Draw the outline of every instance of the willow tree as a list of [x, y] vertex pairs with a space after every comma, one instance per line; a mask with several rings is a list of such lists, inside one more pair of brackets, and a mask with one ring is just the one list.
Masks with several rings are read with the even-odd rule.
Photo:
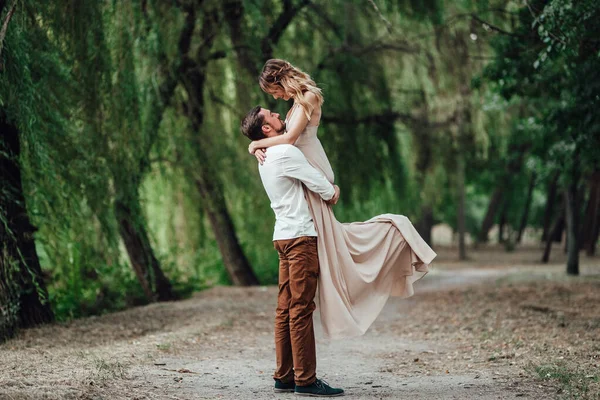
[[[226, 16], [239, 67], [255, 82], [260, 68], [266, 59], [274, 56], [287, 59], [312, 75], [324, 91], [326, 102], [323, 119], [322, 140], [332, 150], [328, 153], [337, 174], [337, 180], [345, 187], [346, 199], [365, 200], [375, 187], [393, 186], [396, 193], [401, 192], [407, 182], [395, 128], [396, 120], [404, 118], [413, 120], [410, 115], [395, 108], [392, 99], [392, 90], [387, 83], [388, 77], [386, 61], [390, 53], [394, 55], [414, 51], [403, 42], [397, 44], [393, 36], [380, 37], [380, 15], [368, 4], [350, 4], [342, 2], [318, 3], [307, 1], [266, 2], [260, 5], [252, 2], [228, 1], [230, 11]], [[260, 94], [257, 84], [247, 85], [242, 79], [236, 79], [239, 96], [246, 96], [248, 88]], [[361, 159], [361, 168], [351, 168], [352, 160], [362, 154], [369, 156]], [[266, 105], [281, 108], [268, 99], [257, 97]], [[350, 209], [352, 202], [347, 201], [345, 206]], [[343, 206], [336, 209], [344, 215]], [[398, 207], [398, 202], [392, 201], [394, 207]], [[247, 109], [252, 104], [244, 104]]]
[[[572, 2], [568, 0], [534, 1], [518, 9], [511, 34], [501, 36], [494, 44], [494, 49], [498, 56], [487, 70], [487, 76], [495, 85], [496, 91], [507, 99], [536, 106], [525, 109], [528, 116], [540, 128], [530, 132], [533, 147], [551, 176], [558, 172], [564, 197], [568, 250], [567, 274], [579, 274], [579, 257], [582, 201], [584, 193], [580, 185], [583, 179], [597, 170], [600, 163], [597, 150], [600, 136], [600, 123], [598, 119], [598, 81], [594, 78], [599, 66], [597, 54], [600, 49], [600, 43], [595, 35], [599, 28], [600, 5], [593, 1]], [[561, 213], [553, 226], [558, 227], [558, 222], [563, 218]]]
[[[445, 38], [450, 35], [467, 42], [472, 21], [468, 19], [456, 29], [447, 28], [443, 16], [476, 9], [475, 5], [445, 10], [439, 3], [398, 2], [362, 3], [332, 2], [325, 4], [303, 1], [293, 1], [257, 3], [231, 0], [226, 3], [230, 10], [226, 17], [237, 62], [246, 75], [254, 79], [266, 57], [275, 56], [288, 59], [311, 74], [324, 91], [326, 102], [323, 116], [322, 139], [337, 174], [336, 178], [346, 194], [336, 212], [342, 219], [363, 218], [373, 212], [372, 205], [377, 204], [376, 211], [404, 212], [419, 221], [420, 232], [429, 242], [432, 225], [441, 219], [439, 208], [445, 198], [438, 193], [454, 175], [446, 172], [455, 157], [447, 151], [448, 145], [458, 148], [459, 155], [471, 141], [469, 116], [477, 106], [470, 104], [470, 74], [481, 69], [481, 63], [473, 63], [469, 59], [470, 53], [478, 49], [464, 49], [465, 58], [456, 57], [453, 51], [456, 44]], [[457, 126], [458, 114], [463, 115], [461, 129], [469, 138], [452, 143], [449, 130]], [[237, 78], [238, 97], [247, 97], [248, 88], [257, 91], [256, 85], [250, 85], [243, 79]], [[456, 74], [451, 73], [465, 69], [459, 85], [454, 82]], [[463, 98], [465, 106], [459, 110], [454, 103]], [[464, 62], [471, 62], [473, 68], [464, 68]], [[413, 135], [411, 140], [406, 139], [406, 133]], [[425, 42], [421, 36], [432, 39]], [[270, 106], [278, 106], [262, 100]]]
[[[385, 122], [394, 121], [397, 134], [407, 148], [402, 151], [403, 161], [407, 167], [407, 187], [403, 190], [397, 190], [395, 194], [410, 199], [403, 212], [411, 212], [423, 237], [430, 242], [432, 226], [436, 223], [443, 221], [458, 229], [460, 253], [465, 256], [465, 235], [469, 225], [472, 232], [474, 216], [470, 212], [474, 207], [466, 195], [467, 186], [474, 184], [472, 165], [485, 162], [490, 135], [495, 132], [489, 128], [496, 124], [494, 112], [483, 113], [480, 109], [485, 90], [472, 87], [472, 80], [482, 68], [492, 34], [480, 22], [475, 12], [486, 8], [478, 2], [443, 6], [434, 2], [426, 5], [399, 5], [392, 2], [385, 2], [380, 6], [381, 16], [374, 12], [369, 22], [374, 31], [366, 33], [364, 45], [356, 47], [342, 45], [346, 55], [353, 52], [368, 66], [361, 65], [366, 76], [372, 76], [371, 63], [381, 63], [387, 72], [386, 79], [390, 87], [391, 107], [372, 110], [380, 100], [386, 98], [381, 91], [361, 92], [352, 97], [352, 102], [360, 104], [356, 97], [366, 100], [353, 114], [367, 114], [359, 118], [346, 117], [340, 118], [356, 122], [374, 121], [383, 126]], [[350, 163], [358, 157], [369, 166], [371, 156], [377, 156], [376, 151], [368, 151], [368, 157], [350, 156], [341, 152], [340, 156]], [[374, 127], [361, 134], [373, 140]], [[356, 175], [356, 168], [349, 165], [344, 169]], [[397, 174], [398, 170], [387, 166], [383, 170]], [[356, 127], [349, 125], [347, 132], [358, 133]], [[343, 79], [345, 87], [350, 79]], [[349, 81], [362, 81], [360, 77]], [[404, 138], [408, 132], [410, 140]], [[343, 63], [336, 72], [343, 69]]]
[[0, 112], [0, 167], [1, 176], [0, 185], [0, 303], [0, 342], [14, 335], [17, 327], [25, 328], [52, 321], [54, 317], [49, 305], [47, 292], [34, 242], [34, 233], [36, 229], [30, 222], [24, 195], [19, 161], [20, 157], [20, 137], [18, 128], [8, 122], [5, 114]]
[[[152, 247], [147, 229], [139, 195], [139, 188], [148, 167], [148, 159], [161, 115], [161, 105], [168, 96], [149, 83], [154, 77], [143, 68], [146, 63], [161, 68], [157, 54], [147, 55], [149, 28], [145, 26], [143, 10], [136, 4], [113, 4], [72, 2], [66, 12], [60, 5], [55, 4], [54, 16], [63, 25], [61, 42], [73, 57], [75, 78], [82, 83], [81, 96], [83, 126], [80, 134], [93, 140], [85, 144], [94, 147], [87, 149], [88, 163], [101, 163], [106, 160], [110, 192], [87, 191], [90, 197], [112, 195], [114, 215], [116, 219], [119, 234], [127, 251], [133, 269], [148, 300], [170, 300], [176, 298], [171, 283], [164, 274]], [[168, 87], [164, 92], [173, 91]]]
[[[175, 48], [179, 60], [171, 71], [176, 95], [172, 103], [177, 113], [187, 119], [187, 127], [176, 133], [185, 138], [177, 152], [183, 155], [181, 165], [188, 176], [192, 177], [200, 198], [202, 210], [207, 217], [222, 257], [223, 263], [231, 282], [236, 285], [258, 285], [258, 281], [239, 242], [223, 191], [223, 187], [218, 170], [212, 162], [215, 145], [205, 125], [206, 109], [205, 101], [208, 70], [211, 63], [225, 56], [223, 51], [215, 48], [214, 44], [220, 34], [224, 17], [223, 4], [216, 2], [197, 3], [191, 2], [182, 6], [181, 12], [182, 20], [172, 20], [170, 26], [181, 26], [181, 36]], [[162, 13], [173, 7], [157, 3], [150, 9], [156, 25], [160, 22]]]
[[[51, 45], [44, 33], [39, 30], [34, 19], [27, 14], [34, 6], [29, 2], [11, 2], [10, 6], [3, 1], [0, 5], [0, 16], [3, 20], [0, 38], [0, 215], [0, 340], [4, 340], [14, 335], [18, 327], [29, 327], [52, 321], [54, 317], [48, 301], [48, 296], [35, 245], [35, 235], [36, 227], [32, 224], [23, 183], [24, 177], [23, 164], [31, 158], [42, 164], [49, 155], [55, 155], [50, 144], [64, 136], [62, 130], [65, 126], [63, 97], [50, 90], [54, 81], [63, 82], [67, 88], [69, 84], [60, 62], [60, 50]], [[38, 91], [48, 89], [48, 97], [40, 96]], [[49, 167], [47, 173], [57, 173], [57, 168]], [[49, 134], [45, 141], [39, 133], [44, 131]], [[28, 51], [36, 44], [37, 52]]]

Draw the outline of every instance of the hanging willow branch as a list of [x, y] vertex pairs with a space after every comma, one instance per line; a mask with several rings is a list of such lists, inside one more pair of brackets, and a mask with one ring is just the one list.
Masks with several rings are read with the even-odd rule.
[[474, 13], [470, 14], [471, 19], [472, 19], [482, 24], [492, 30], [502, 34], [514, 37], [522, 37], [522, 35], [516, 34], [512, 32], [507, 31], [496, 26], [491, 24], [491, 23], [484, 20], [479, 17]]
[[[16, 1], [15, 1], [12, 6], [10, 10], [8, 12], [0, 32], [0, 57], [2, 52], [4, 41], [8, 27], [8, 25], [14, 13], [16, 6]], [[2, 65], [0, 63], [0, 70], [2, 69]]]
[[417, 117], [407, 113], [403, 113], [392, 111], [387, 111], [380, 114], [374, 114], [361, 117], [333, 116], [323, 116], [320, 120], [326, 123], [345, 124], [351, 125], [372, 123], [381, 124], [398, 121], [410, 125], [425, 125], [433, 129], [442, 129], [456, 123], [457, 119], [457, 112], [456, 112], [443, 121], [430, 121], [426, 119]]
[[368, 0], [368, 1], [371, 5], [379, 17], [384, 23], [385, 24], [387, 29], [390, 34], [393, 33], [393, 26], [389, 20], [383, 15], [378, 7], [374, 1], [375, 0]]
[[261, 45], [262, 55], [265, 60], [272, 58], [274, 46], [278, 43], [283, 33], [290, 24], [294, 18], [302, 9], [310, 4], [312, 0], [303, 0], [298, 4], [294, 6], [290, 0], [286, 0], [284, 3], [284, 9], [272, 25], [266, 37], [262, 38]]

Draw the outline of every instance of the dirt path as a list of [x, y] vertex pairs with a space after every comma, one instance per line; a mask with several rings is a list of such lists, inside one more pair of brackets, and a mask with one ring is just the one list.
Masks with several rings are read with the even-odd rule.
[[[600, 278], [574, 280], [569, 304], [582, 311], [567, 322], [580, 340], [572, 342], [556, 335], [565, 317], [551, 312], [542, 313], [527, 309], [527, 302], [536, 301], [540, 290], [556, 293], [555, 282], [546, 278], [562, 273], [562, 265], [478, 269], [449, 263], [439, 266], [416, 286], [417, 295], [406, 300], [392, 298], [367, 334], [360, 338], [338, 341], [323, 341], [318, 316], [315, 320], [317, 336], [318, 375], [333, 385], [345, 388], [350, 399], [502, 399], [517, 398], [544, 399], [561, 397], [561, 390], [554, 381], [544, 381], [526, 371], [542, 363], [560, 358], [558, 350], [568, 347], [568, 356], [587, 357], [590, 368], [600, 362], [600, 315], [592, 308], [585, 308], [590, 299], [577, 297], [578, 292], [599, 293]], [[0, 399], [277, 399], [294, 398], [293, 394], [272, 393], [274, 357], [272, 326], [277, 293], [276, 287], [237, 288], [219, 287], [201, 293], [186, 301], [150, 305], [118, 313], [25, 331], [17, 338], [0, 347]], [[583, 269], [590, 276], [599, 273], [597, 259]], [[541, 339], [527, 343], [536, 331], [545, 332]], [[543, 350], [549, 343], [545, 336], [553, 338], [553, 351]], [[496, 295], [503, 290], [508, 298]], [[581, 355], [589, 347], [590, 353]]]
[[[433, 342], [416, 334], [411, 337], [402, 337], [386, 327], [390, 321], [401, 321], [410, 305], [429, 292], [481, 283], [511, 273], [507, 271], [467, 269], [453, 272], [438, 270], [421, 283], [419, 290], [420, 295], [410, 300], [391, 299], [373, 326], [365, 336], [353, 339], [334, 341], [324, 340], [318, 315], [314, 320], [317, 339], [318, 374], [333, 386], [346, 388], [346, 398], [359, 399], [402, 398], [407, 397], [418, 399], [491, 399], [506, 398], [506, 390], [522, 395], [547, 394], [541, 397], [531, 396], [531, 398], [548, 398], [548, 392], [536, 387], [521, 391], [501, 368], [493, 371], [473, 365], [467, 369], [439, 375], [427, 373], [427, 365], [414, 360], [432, 358], [455, 358], [460, 352], [459, 347]], [[259, 328], [258, 323], [242, 329], [240, 333], [257, 334], [249, 347], [234, 345], [235, 349], [214, 351], [203, 354], [200, 360], [194, 358], [164, 356], [159, 360], [167, 365], [162, 369], [148, 368], [138, 369], [141, 375], [148, 374], [167, 385], [179, 378], [184, 378], [178, 384], [181, 398], [190, 398], [194, 394], [203, 399], [276, 399], [294, 397], [270, 392], [274, 355], [270, 322], [267, 318], [267, 323]], [[239, 302], [258, 296], [271, 304], [278, 294], [276, 288], [270, 287], [255, 293], [246, 289], [234, 294], [230, 288], [224, 293], [205, 293], [210, 297], [232, 296], [232, 301]], [[177, 373], [180, 368], [198, 373], [197, 379], [189, 379], [185, 374]], [[235, 342], [236, 338], [223, 335], [223, 340]], [[241, 323], [234, 320], [225, 320], [225, 325]], [[268, 308], [263, 313], [270, 314]]]

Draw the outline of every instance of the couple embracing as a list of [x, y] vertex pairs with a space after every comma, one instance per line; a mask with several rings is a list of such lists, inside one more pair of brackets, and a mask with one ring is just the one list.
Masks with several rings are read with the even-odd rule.
[[405, 216], [390, 214], [378, 215], [365, 222], [341, 223], [336, 220], [332, 208], [339, 199], [341, 189], [334, 184], [334, 173], [317, 135], [323, 101], [322, 92], [308, 75], [284, 60], [273, 59], [266, 61], [259, 79], [261, 89], [276, 99], [295, 100], [284, 121], [279, 114], [258, 106], [251, 110], [242, 121], [241, 130], [251, 141], [249, 151], [259, 160], [259, 173], [276, 217], [273, 241], [279, 256], [279, 290], [275, 320], [276, 369], [274, 375], [276, 392], [293, 392], [297, 395], [330, 397], [344, 395], [343, 389], [333, 388], [316, 377], [316, 353], [313, 323], [314, 300], [318, 286], [320, 315], [324, 334], [329, 339], [349, 338], [364, 334], [383, 308], [389, 296], [410, 297], [413, 293], [413, 283], [425, 275], [430, 264], [436, 255]]

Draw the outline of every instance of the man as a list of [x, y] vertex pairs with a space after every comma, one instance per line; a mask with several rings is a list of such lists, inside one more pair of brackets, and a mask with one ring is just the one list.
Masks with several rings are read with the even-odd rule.
[[[316, 377], [316, 353], [313, 323], [314, 300], [319, 272], [317, 245], [317, 234], [303, 190], [303, 184], [310, 190], [318, 194], [326, 201], [335, 204], [339, 198], [339, 187], [333, 185], [318, 171], [310, 165], [300, 150], [292, 145], [286, 144], [269, 147], [266, 151], [267, 158], [259, 167], [260, 176], [276, 216], [273, 240], [280, 259], [278, 304], [275, 319], [276, 369], [273, 375], [276, 392], [294, 392], [298, 395], [331, 397], [343, 395], [345, 391], [330, 386]], [[285, 130], [284, 122], [280, 120], [278, 114], [257, 106], [248, 113], [241, 123], [242, 133], [253, 141], [282, 134]]]

